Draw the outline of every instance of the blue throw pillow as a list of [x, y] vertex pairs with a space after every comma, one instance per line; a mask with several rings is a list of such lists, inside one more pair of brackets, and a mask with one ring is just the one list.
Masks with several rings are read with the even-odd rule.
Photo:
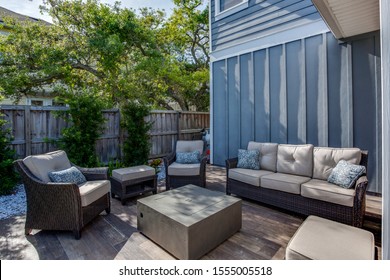
[[176, 155], [176, 161], [177, 163], [186, 164], [193, 164], [200, 163], [200, 159], [201, 155], [199, 151], [195, 151], [193, 152], [177, 152]]
[[52, 182], [65, 183], [75, 183], [78, 185], [85, 183], [87, 181], [84, 175], [75, 167], [71, 167], [65, 170], [49, 172], [48, 175], [50, 179]]
[[260, 151], [258, 150], [247, 150], [239, 149], [238, 152], [238, 160], [237, 167], [240, 168], [251, 169], [256, 170], [260, 170]]
[[357, 165], [349, 163], [345, 160], [341, 160], [332, 171], [329, 177], [328, 178], [328, 182], [332, 183], [344, 188], [352, 188], [359, 177], [366, 172], [366, 170], [364, 166]]

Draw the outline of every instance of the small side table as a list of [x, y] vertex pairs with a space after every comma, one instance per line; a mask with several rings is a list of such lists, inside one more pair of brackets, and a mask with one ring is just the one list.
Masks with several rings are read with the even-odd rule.
[[120, 198], [122, 205], [125, 205], [126, 199], [132, 197], [137, 196], [143, 194], [147, 192], [157, 193], [157, 176], [154, 168], [146, 165], [137, 166], [112, 170], [112, 176], [110, 177], [111, 185], [111, 195], [113, 199], [116, 195]]

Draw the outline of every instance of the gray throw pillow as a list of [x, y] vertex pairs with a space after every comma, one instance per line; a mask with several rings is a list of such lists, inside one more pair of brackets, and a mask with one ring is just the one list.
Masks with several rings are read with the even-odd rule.
[[258, 170], [260, 170], [260, 151], [258, 150], [249, 150], [239, 149], [238, 152], [238, 160], [237, 167], [240, 168]]
[[78, 185], [85, 183], [87, 181], [84, 175], [75, 167], [71, 167], [65, 170], [49, 172], [48, 175], [50, 179], [52, 182], [63, 183], [75, 183]]
[[193, 152], [177, 152], [176, 155], [176, 161], [177, 163], [186, 164], [193, 164], [200, 163], [200, 159], [201, 155], [199, 151], [195, 151]]
[[352, 188], [359, 177], [366, 172], [366, 170], [364, 166], [357, 165], [349, 163], [348, 162], [344, 160], [340, 160], [336, 166], [332, 171], [329, 177], [328, 178], [328, 182], [332, 183], [344, 188]]

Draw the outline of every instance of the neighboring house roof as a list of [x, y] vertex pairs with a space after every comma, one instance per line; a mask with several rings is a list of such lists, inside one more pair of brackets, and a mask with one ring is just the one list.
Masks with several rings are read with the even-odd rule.
[[39, 19], [32, 17], [20, 14], [7, 9], [3, 7], [0, 7], [0, 25], [4, 25], [4, 20], [2, 20], [6, 17], [12, 17], [18, 20], [19, 21], [26, 21], [37, 22], [48, 25], [50, 25], [52, 24], [48, 22], [41, 19]]

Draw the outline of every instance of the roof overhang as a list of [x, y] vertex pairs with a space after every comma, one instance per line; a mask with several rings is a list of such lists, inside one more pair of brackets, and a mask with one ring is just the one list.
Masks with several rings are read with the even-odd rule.
[[370, 32], [380, 30], [379, 0], [311, 0], [332, 32], [337, 39], [347, 38]]

